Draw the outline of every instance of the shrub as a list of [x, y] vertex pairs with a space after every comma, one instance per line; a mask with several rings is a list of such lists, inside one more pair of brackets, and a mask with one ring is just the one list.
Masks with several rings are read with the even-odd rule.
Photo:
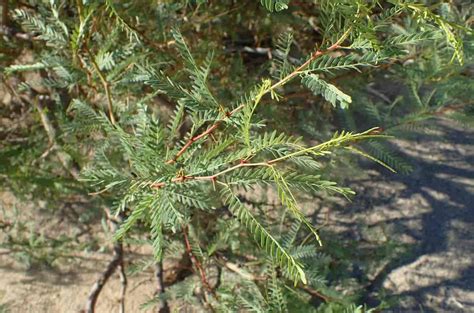
[[[169, 300], [185, 303], [191, 308], [214, 311], [367, 312], [356, 297], [335, 291], [338, 283], [330, 280], [332, 254], [319, 230], [325, 222], [311, 220], [298, 203], [303, 195], [337, 195], [350, 197], [354, 192], [336, 182], [341, 174], [330, 165], [335, 161], [351, 168], [354, 154], [364, 156], [392, 170], [408, 171], [410, 166], [387, 149], [384, 140], [416, 125], [430, 125], [429, 119], [443, 114], [471, 124], [469, 98], [473, 87], [462, 73], [472, 60], [467, 5], [448, 3], [423, 4], [406, 1], [362, 1], [350, 0], [301, 2], [285, 0], [237, 1], [80, 1], [21, 4], [10, 12], [16, 24], [4, 25], [4, 82], [23, 106], [36, 109], [30, 128], [17, 131], [28, 138], [26, 143], [2, 143], [2, 180], [23, 196], [45, 192], [60, 203], [67, 195], [89, 193], [88, 200], [107, 214], [115, 239], [114, 258], [103, 274], [104, 282], [119, 267], [125, 280], [123, 243], [152, 245], [154, 254], [137, 271], [155, 264], [162, 278], [164, 263], [191, 264], [193, 271], [174, 281], [145, 306], [159, 305], [165, 311]], [[392, 100], [371, 87], [383, 74], [391, 78], [383, 80], [408, 96]], [[87, 307], [91, 312], [102, 286], [99, 282], [92, 288]], [[273, 190], [278, 205], [266, 205], [261, 190]], [[13, 62], [17, 57], [14, 48], [32, 56], [32, 62]], [[63, 166], [61, 172], [54, 168], [58, 162]], [[466, 93], [458, 93], [460, 85]]]

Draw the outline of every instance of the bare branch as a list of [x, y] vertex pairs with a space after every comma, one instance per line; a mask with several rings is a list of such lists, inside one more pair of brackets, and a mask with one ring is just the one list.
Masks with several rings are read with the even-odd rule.
[[[159, 298], [158, 297], [165, 292], [165, 289], [163, 275], [163, 265], [162, 261], [158, 261], [155, 265], [155, 271], [156, 281], [157, 283], [156, 288], [155, 297]], [[170, 309], [166, 300], [160, 298], [158, 303], [157, 306], [157, 313], [169, 313]]]
[[127, 287], [127, 277], [125, 271], [124, 263], [123, 258], [123, 254], [121, 258], [121, 263], [119, 264], [118, 269], [119, 274], [122, 288], [121, 287], [120, 307], [120, 313], [125, 313], [125, 299]]
[[[113, 258], [109, 263], [106, 268], [102, 273], [91, 289], [87, 300], [85, 312], [88, 313], [95, 313], [95, 306], [101, 291], [107, 282], [114, 272], [118, 269], [121, 281], [122, 289], [121, 293], [120, 306], [120, 312], [123, 313], [125, 306], [125, 294], [127, 285], [127, 281], [124, 269], [123, 254], [123, 244], [120, 240], [114, 243], [113, 252]], [[114, 233], [118, 228], [118, 224], [115, 217], [113, 219], [110, 213], [106, 208], [107, 219], [108, 218], [111, 229]], [[122, 216], [119, 217], [121, 220]]]

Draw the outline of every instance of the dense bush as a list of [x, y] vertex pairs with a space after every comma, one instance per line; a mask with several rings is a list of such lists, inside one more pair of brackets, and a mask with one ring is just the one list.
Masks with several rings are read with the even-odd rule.
[[[410, 129], [431, 126], [429, 119], [443, 114], [466, 124], [472, 124], [470, 96], [474, 90], [469, 82], [472, 60], [471, 6], [466, 2], [321, 0], [309, 1], [270, 0], [254, 1], [48, 1], [11, 2], [8, 21], [3, 20], [0, 56], [4, 89], [13, 97], [0, 114], [13, 120], [24, 118], [15, 128], [1, 128], [0, 180], [20, 196], [47, 200], [52, 215], [57, 204], [79, 195], [89, 209], [76, 223], [88, 223], [104, 211], [115, 237], [114, 258], [102, 276], [105, 282], [117, 267], [123, 272], [124, 243], [153, 246], [154, 255], [134, 265], [137, 271], [155, 265], [162, 279], [163, 263], [190, 264], [193, 270], [184, 272], [145, 306], [159, 305], [164, 312], [170, 300], [193, 309], [214, 311], [367, 312], [356, 290], [345, 288], [334, 274], [332, 247], [325, 244], [324, 221], [313, 221], [298, 204], [300, 198], [333, 195], [349, 197], [354, 193], [343, 186], [344, 168], [358, 170], [353, 157], [364, 156], [392, 171], [409, 171], [411, 167], [390, 150], [384, 142], [392, 136], [410, 135]], [[57, 249], [83, 249], [66, 238], [35, 241], [22, 241], [21, 230], [5, 223], [2, 228], [11, 235], [1, 244], [6, 247], [18, 246], [23, 254], [35, 260], [45, 248], [53, 265]], [[266, 205], [262, 190], [273, 190], [279, 205]], [[87, 307], [91, 312], [102, 285], [98, 282], [92, 290]]]

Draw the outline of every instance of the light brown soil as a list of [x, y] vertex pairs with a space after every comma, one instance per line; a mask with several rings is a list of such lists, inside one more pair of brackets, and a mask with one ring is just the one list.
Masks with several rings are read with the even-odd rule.
[[438, 130], [429, 134], [419, 134], [412, 140], [397, 140], [393, 144], [414, 167], [414, 171], [407, 175], [391, 174], [384, 170], [371, 165], [367, 170], [369, 174], [365, 179], [353, 179], [352, 185], [358, 194], [354, 202], [340, 211], [333, 219], [346, 222], [353, 226], [367, 224], [369, 226], [357, 227], [352, 231], [362, 240], [390, 240], [409, 247], [404, 254], [396, 254], [388, 261], [380, 265], [368, 275], [370, 280], [367, 288], [369, 302], [384, 287], [390, 295], [396, 296], [400, 301], [393, 312], [474, 312], [474, 132], [446, 120], [437, 120]]
[[[110, 252], [101, 253], [97, 252], [91, 253], [83, 252], [71, 254], [77, 258], [62, 258], [55, 262], [53, 268], [44, 267], [28, 269], [14, 258], [10, 250], [0, 250], [0, 313], [5, 308], [6, 312], [33, 313], [49, 313], [80, 312], [85, 306], [89, 290], [107, 265], [112, 256]], [[141, 305], [153, 297], [154, 289], [153, 273], [151, 270], [132, 276], [128, 276], [128, 289], [126, 297], [126, 312], [139, 312]], [[21, 220], [26, 221], [32, 219], [35, 214], [35, 207], [30, 203], [26, 203], [18, 200], [10, 192], [0, 192], [0, 210], [0, 219], [7, 222], [14, 207], [21, 209]], [[105, 286], [100, 295], [96, 308], [96, 312], [119, 312], [120, 282], [117, 273]], [[75, 230], [75, 226], [70, 223], [53, 219], [36, 214], [38, 225], [52, 237], [62, 234], [72, 234]], [[96, 226], [96, 231], [100, 233], [100, 225]], [[129, 258], [135, 256], [131, 254]]]
[[[79, 266], [63, 272], [42, 270], [27, 271], [9, 266], [1, 266], [0, 271], [0, 302], [6, 306], [11, 312], [38, 313], [42, 312], [46, 313], [79, 312], [84, 308], [89, 290], [97, 278], [100, 270], [106, 267], [106, 256], [84, 258]], [[129, 278], [129, 288], [126, 299], [126, 312], [140, 312], [139, 307], [153, 296], [153, 286], [152, 275], [140, 274], [140, 275]], [[97, 303], [96, 312], [119, 312], [119, 298], [120, 282], [118, 276], [114, 275], [104, 288]]]
[[[364, 178], [354, 178], [351, 184], [358, 194], [352, 203], [340, 201], [338, 206], [331, 207], [329, 228], [344, 233], [364, 246], [368, 242], [371, 246], [390, 241], [408, 246], [408, 250], [397, 250], [387, 259], [364, 269], [366, 277], [367, 302], [377, 304], [376, 296], [384, 287], [388, 294], [398, 296], [400, 301], [393, 312], [474, 312], [474, 167], [474, 133], [445, 121], [439, 121], [440, 128], [439, 137], [420, 135], [413, 141], [398, 140], [394, 143], [416, 169], [409, 175], [393, 174], [372, 165], [368, 167]], [[78, 263], [64, 263], [54, 270], [40, 269], [25, 271], [7, 255], [0, 254], [0, 304], [12, 312], [32, 312], [36, 313], [77, 312], [83, 308], [90, 288], [104, 267], [111, 254], [100, 253], [81, 254], [84, 258]], [[153, 273], [150, 271], [130, 278], [126, 301], [127, 312], [138, 312], [141, 304], [152, 296], [154, 290]], [[118, 312], [119, 282], [116, 274], [105, 288], [98, 302], [97, 312]], [[0, 205], [11, 209], [17, 200], [4, 193], [0, 197]], [[321, 206], [321, 218], [325, 218], [330, 207]], [[27, 213], [33, 207], [18, 203]]]

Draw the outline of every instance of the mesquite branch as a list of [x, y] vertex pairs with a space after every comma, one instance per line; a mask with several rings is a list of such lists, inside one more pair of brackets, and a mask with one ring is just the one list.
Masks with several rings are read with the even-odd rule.
[[[211, 181], [216, 182], [219, 177], [243, 167], [273, 167], [277, 163], [308, 153], [322, 151], [333, 145], [339, 145], [348, 140], [341, 140], [337, 138], [332, 139], [312, 147], [302, 149], [285, 155], [265, 162], [249, 163], [243, 160], [238, 164], [221, 171], [212, 175], [204, 176], [181, 175], [172, 179], [168, 182], [151, 183], [150, 187], [157, 189], [161, 188], [171, 183], [181, 183], [192, 180]], [[387, 137], [379, 134], [379, 128], [377, 127], [360, 133], [354, 134], [351, 139], [352, 141], [370, 138]]]
[[90, 290], [86, 306], [85, 312], [90, 313], [95, 313], [95, 306], [99, 295], [103, 287], [111, 276], [115, 271], [118, 267], [122, 261], [122, 255], [123, 251], [120, 244], [120, 246], [114, 246], [114, 256], [107, 266], [105, 270], [98, 279]]
[[[210, 176], [183, 176], [177, 177], [171, 180], [171, 183], [186, 182], [184, 181], [193, 180], [199, 180], [216, 181], [218, 177], [232, 171], [242, 167], [246, 167], [267, 166], [271, 166], [267, 163], [239, 163], [239, 164]], [[163, 187], [168, 184], [164, 182], [159, 182], [161, 183], [154, 183], [150, 186], [153, 188], [159, 188]]]
[[[291, 80], [301, 73], [315, 60], [321, 56], [331, 52], [340, 48], [340, 44], [346, 39], [350, 31], [350, 27], [341, 37], [336, 43], [335, 43], [325, 50], [316, 50], [311, 56], [308, 60], [298, 67], [292, 72], [282, 79], [274, 84], [263, 90], [257, 102], [265, 95], [284, 85]], [[191, 138], [186, 143], [178, 152], [174, 157], [166, 162], [167, 164], [171, 164], [175, 162], [192, 144], [202, 138], [206, 137], [215, 131], [221, 123], [230, 118], [245, 107], [245, 104], [242, 104], [230, 112], [226, 112], [224, 117], [218, 120], [206, 130], [200, 134]]]

